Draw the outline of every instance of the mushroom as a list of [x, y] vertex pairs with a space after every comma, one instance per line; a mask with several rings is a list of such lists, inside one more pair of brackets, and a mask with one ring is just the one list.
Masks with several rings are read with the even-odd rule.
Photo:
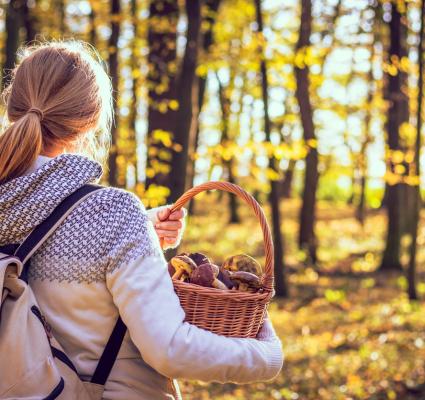
[[219, 272], [217, 278], [227, 286], [227, 288], [232, 289], [234, 286], [234, 284], [231, 279], [231, 273], [227, 270], [222, 267], [219, 267]]
[[252, 273], [258, 276], [262, 275], [262, 269], [259, 263], [252, 257], [248, 255], [244, 254], [239, 254], [227, 258], [222, 265], [224, 269], [234, 272], [239, 271], [243, 271]]
[[206, 263], [210, 263], [211, 262], [208, 258], [208, 257], [201, 253], [197, 252], [193, 253], [188, 254], [188, 256], [195, 262], [197, 266], [199, 266]]
[[219, 272], [219, 267], [213, 264], [209, 263], [204, 263], [196, 268], [192, 274], [190, 278], [190, 283], [191, 283], [206, 287], [212, 287], [224, 290], [228, 290], [228, 287], [224, 283], [217, 279]]
[[231, 279], [239, 291], [248, 292], [256, 292], [261, 288], [261, 284], [260, 280], [258, 276], [249, 272], [241, 271], [237, 271], [230, 274]]
[[175, 268], [175, 273], [173, 274], [172, 279], [180, 280], [184, 280], [188, 277], [190, 277], [193, 271], [197, 267], [192, 259], [185, 255], [174, 256], [170, 261], [171, 265]]
[[169, 261], [167, 265], [168, 266], [168, 270], [169, 274], [171, 277], [175, 274], [176, 270], [175, 269], [173, 266], [170, 261]]

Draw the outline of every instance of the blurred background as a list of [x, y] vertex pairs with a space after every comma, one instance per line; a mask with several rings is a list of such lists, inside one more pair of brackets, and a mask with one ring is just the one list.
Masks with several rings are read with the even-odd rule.
[[[276, 381], [244, 386], [181, 382], [186, 399], [331, 399], [425, 399], [425, 252], [425, 229], [420, 188], [424, 181], [420, 168], [424, 161], [422, 153], [423, 41], [424, 0], [62, 0], [1, 0], [0, 17], [2, 87], [6, 86], [20, 46], [35, 40], [71, 38], [85, 40], [97, 48], [113, 81], [116, 117], [105, 178], [109, 184], [135, 191], [148, 207], [173, 202], [189, 187], [208, 180], [225, 180], [238, 184], [254, 195], [267, 212], [274, 237], [276, 297], [269, 311], [285, 348], [286, 364]], [[242, 202], [225, 193], [200, 194], [191, 204], [188, 228], [181, 248], [185, 251], [203, 251], [219, 263], [228, 255], [244, 252], [263, 260], [262, 234], [253, 214]]]

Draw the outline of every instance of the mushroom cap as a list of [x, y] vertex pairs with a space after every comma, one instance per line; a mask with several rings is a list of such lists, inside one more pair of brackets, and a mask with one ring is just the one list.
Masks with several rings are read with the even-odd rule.
[[198, 285], [207, 287], [211, 287], [213, 282], [216, 278], [218, 274], [218, 268], [215, 264], [206, 263], [197, 267], [193, 272], [190, 278], [190, 282]]
[[170, 261], [171, 265], [175, 268], [176, 272], [178, 270], [183, 270], [188, 274], [190, 275], [196, 267], [197, 267], [195, 263], [192, 259], [185, 255], [174, 256]]
[[209, 258], [202, 253], [196, 252], [195, 253], [191, 253], [187, 255], [199, 266], [203, 264], [210, 263], [210, 262]]
[[224, 262], [222, 266], [226, 269], [230, 271], [243, 271], [252, 273], [258, 276], [262, 274], [262, 269], [259, 263], [252, 257], [248, 255], [244, 254], [239, 254], [232, 256], [228, 257]]
[[238, 284], [242, 284], [240, 283], [246, 284], [250, 287], [256, 289], [261, 287], [261, 283], [259, 277], [256, 275], [249, 272], [242, 271], [239, 271], [231, 273], [230, 277], [232, 281], [237, 283]]
[[227, 270], [222, 267], [219, 268], [219, 273], [217, 277], [217, 279], [218, 279], [222, 282], [230, 289], [234, 287], [234, 284], [231, 279], [231, 273]]

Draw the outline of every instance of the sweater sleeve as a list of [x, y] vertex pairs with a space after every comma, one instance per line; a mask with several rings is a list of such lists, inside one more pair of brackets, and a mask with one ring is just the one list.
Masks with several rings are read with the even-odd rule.
[[197, 379], [207, 381], [245, 383], [272, 379], [278, 374], [282, 366], [283, 358], [281, 344], [271, 327], [262, 329], [267, 333], [260, 340], [250, 339], [226, 338], [201, 329], [184, 321], [185, 314], [175, 293], [157, 237], [142, 205], [136, 197], [128, 192], [119, 191], [121, 199], [113, 207], [111, 219], [111, 234], [110, 261], [106, 275], [106, 282], [121, 316], [129, 331], [130, 336], [145, 361], [160, 373], [171, 378]]

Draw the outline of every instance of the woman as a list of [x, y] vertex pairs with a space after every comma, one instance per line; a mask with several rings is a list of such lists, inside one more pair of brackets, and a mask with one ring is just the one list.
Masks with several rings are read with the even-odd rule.
[[[242, 383], [272, 379], [282, 367], [281, 344], [268, 320], [264, 324], [257, 339], [228, 338], [216, 335], [184, 322], [184, 312], [174, 291], [157, 235], [146, 211], [137, 197], [129, 192], [114, 188], [106, 188], [96, 192], [75, 209], [32, 258], [29, 281], [41, 308], [56, 337], [84, 380], [89, 381], [119, 314], [129, 330], [105, 388], [104, 399], [173, 399], [167, 378], [180, 378]], [[82, 43], [49, 43], [26, 50], [14, 73], [12, 82], [5, 94], [9, 124], [0, 137], [0, 245], [18, 243], [66, 197], [84, 184], [98, 181], [102, 174], [101, 166], [95, 159], [104, 151], [111, 115], [111, 90], [109, 78]], [[169, 222], [158, 228], [158, 234], [173, 242], [179, 223]], [[86, 156], [76, 154], [85, 152]]]

